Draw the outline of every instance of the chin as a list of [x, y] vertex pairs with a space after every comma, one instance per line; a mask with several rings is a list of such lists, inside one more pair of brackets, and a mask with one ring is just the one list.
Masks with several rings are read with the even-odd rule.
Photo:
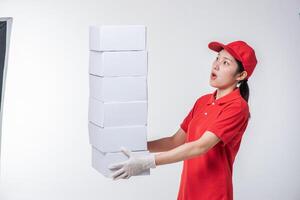
[[218, 82], [214, 80], [211, 80], [210, 78], [209, 82], [210, 86], [218, 89], [223, 89], [228, 87], [228, 84], [222, 83], [221, 84], [219, 79], [219, 82]]
[[215, 87], [213, 88], [218, 88], [218, 86], [214, 81], [210, 80], [209, 81], [210, 86]]

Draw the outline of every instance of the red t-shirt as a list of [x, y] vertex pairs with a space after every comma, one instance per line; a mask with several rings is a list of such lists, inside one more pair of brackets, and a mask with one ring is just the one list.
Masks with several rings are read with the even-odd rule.
[[217, 90], [210, 94], [203, 95], [195, 102], [193, 107], [179, 126], [186, 132], [187, 136], [186, 142], [194, 141], [199, 139], [205, 131], [210, 131], [212, 132], [222, 140], [204, 154], [190, 159], [184, 160], [184, 164], [182, 170], [180, 186], [177, 199], [180, 200], [233, 200], [232, 172], [234, 159], [239, 149], [243, 134], [247, 127], [249, 116], [250, 116], [248, 104], [241, 96], [239, 88], [236, 89], [224, 96], [216, 100], [215, 97]]

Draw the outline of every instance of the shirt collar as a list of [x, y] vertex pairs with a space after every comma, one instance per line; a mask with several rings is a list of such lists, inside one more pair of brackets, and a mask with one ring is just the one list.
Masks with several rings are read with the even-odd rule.
[[238, 87], [234, 89], [234, 90], [222, 97], [217, 99], [216, 101], [215, 96], [217, 92], [217, 88], [213, 93], [212, 92], [207, 103], [207, 105], [212, 104], [214, 102], [219, 105], [233, 100], [241, 97], [240, 91]]

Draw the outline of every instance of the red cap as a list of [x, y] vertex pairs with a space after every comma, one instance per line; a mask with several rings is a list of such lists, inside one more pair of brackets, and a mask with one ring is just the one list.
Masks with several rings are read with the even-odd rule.
[[217, 42], [213, 41], [215, 42], [210, 42], [208, 45], [209, 48], [217, 52], [222, 51], [220, 50], [224, 49], [230, 53], [234, 58], [242, 62], [244, 68], [247, 73], [248, 74], [246, 79], [248, 79], [250, 77], [254, 70], [257, 63], [257, 58], [256, 60], [255, 52], [246, 42], [242, 41], [235, 41], [225, 45], [221, 43]]

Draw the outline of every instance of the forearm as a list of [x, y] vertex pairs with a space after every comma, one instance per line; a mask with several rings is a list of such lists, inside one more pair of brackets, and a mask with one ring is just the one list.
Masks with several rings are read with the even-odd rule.
[[164, 152], [155, 155], [155, 161], [156, 165], [160, 165], [173, 163], [188, 159], [201, 155], [205, 153], [205, 149], [198, 145], [194, 142], [188, 142], [190, 143], [185, 143], [171, 150]]
[[173, 143], [172, 137], [165, 137], [160, 139], [147, 142], [147, 146], [149, 151], [152, 152], [161, 152], [170, 150], [174, 148], [176, 146]]

